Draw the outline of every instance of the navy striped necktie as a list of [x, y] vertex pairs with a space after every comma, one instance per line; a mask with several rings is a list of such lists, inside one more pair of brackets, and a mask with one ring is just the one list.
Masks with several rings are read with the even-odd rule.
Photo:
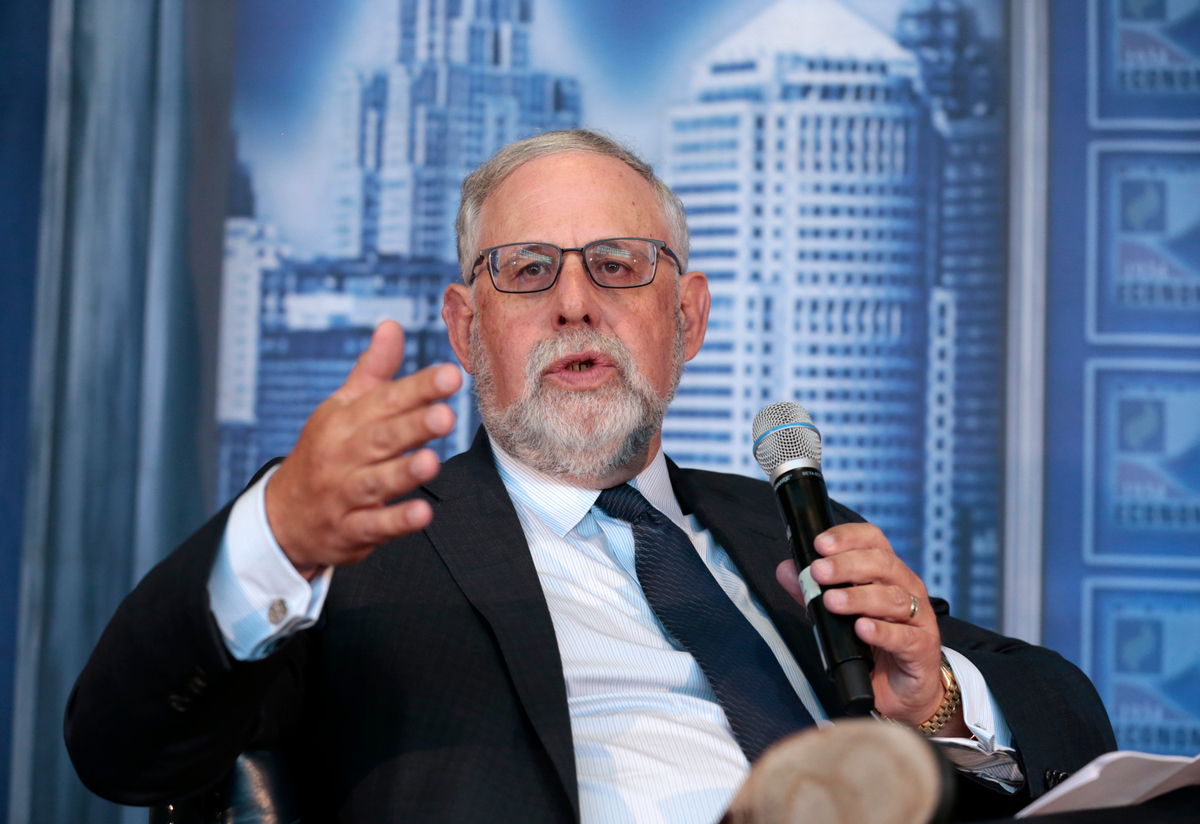
[[722, 589], [684, 532], [627, 483], [602, 491], [594, 506], [614, 518], [630, 523], [634, 537], [636, 574], [647, 600], [666, 629], [697, 661], [717, 696], [739, 746], [751, 763], [776, 740], [814, 723], [767, 643]]

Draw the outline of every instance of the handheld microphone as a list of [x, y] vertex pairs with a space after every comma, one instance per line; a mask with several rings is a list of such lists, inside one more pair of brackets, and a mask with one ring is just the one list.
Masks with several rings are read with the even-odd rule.
[[821, 436], [804, 407], [792, 402], [778, 402], [761, 409], [753, 423], [754, 455], [772, 483], [798, 572], [804, 601], [827, 673], [834, 680], [838, 697], [847, 715], [867, 715], [874, 709], [874, 696], [870, 676], [874, 663], [870, 647], [855, 634], [854, 625], [857, 616], [833, 614], [826, 609], [820, 596], [827, 588], [815, 583], [809, 565], [821, 557], [814, 548], [814, 538], [834, 525], [833, 513], [820, 466]]

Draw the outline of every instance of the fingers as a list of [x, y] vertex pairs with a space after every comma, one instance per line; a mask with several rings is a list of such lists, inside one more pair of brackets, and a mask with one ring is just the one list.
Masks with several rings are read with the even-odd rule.
[[433, 439], [449, 434], [454, 427], [456, 416], [446, 404], [435, 403], [405, 413], [369, 422], [354, 431], [346, 445], [346, 454], [368, 465], [389, 460], [418, 447]]
[[[872, 524], [840, 524], [819, 535], [813, 544], [821, 557], [811, 565], [812, 577], [826, 589], [821, 600], [830, 613], [861, 616], [855, 620], [855, 633], [872, 648], [875, 662], [872, 679], [876, 694], [876, 707], [891, 718], [916, 725], [927, 719], [939, 704], [942, 687], [940, 677], [940, 631], [923, 582], [897, 556], [883, 533]], [[915, 597], [918, 610], [911, 611]]]
[[[824, 593], [823, 602], [830, 612], [848, 615], [860, 615], [895, 623], [925, 624], [933, 617], [929, 608], [922, 608], [921, 598], [898, 586], [870, 584], [829, 590]], [[917, 598], [917, 611], [912, 613], [913, 597]]]
[[863, 616], [855, 621], [855, 632], [864, 642], [875, 648], [877, 661], [881, 652], [890, 654], [904, 672], [929, 683], [923, 685], [926, 691], [934, 689], [940, 673], [940, 639], [923, 628], [877, 620]]
[[811, 567], [813, 577], [820, 585], [880, 583], [898, 586], [920, 598], [925, 598], [925, 589], [919, 578], [898, 558], [883, 533], [875, 526], [868, 524], [843, 524], [832, 528], [818, 536], [814, 544], [823, 557], [814, 562]]
[[776, 579], [794, 600], [803, 605], [804, 603], [803, 592], [799, 582], [795, 561], [790, 559], [782, 562], [776, 567]]
[[836, 556], [818, 559], [811, 566], [814, 579], [820, 584], [827, 586], [846, 583], [855, 584], [883, 583], [904, 585], [916, 594], [915, 588], [920, 580], [890, 550], [872, 549], [850, 551]]
[[358, 469], [348, 480], [344, 487], [345, 505], [350, 509], [368, 508], [382, 505], [387, 501], [406, 494], [436, 476], [440, 468], [440, 461], [431, 449], [422, 449], [411, 454]]
[[428, 367], [406, 377], [377, 386], [355, 406], [347, 423], [356, 430], [373, 422], [412, 411], [447, 398], [461, 387], [462, 377], [458, 368], [447, 363]]
[[[826, 556], [812, 564], [813, 578], [825, 588], [820, 600], [830, 613], [859, 616], [854, 625], [857, 636], [872, 648], [875, 665], [872, 680], [876, 695], [876, 707], [889, 717], [916, 725], [929, 718], [941, 699], [940, 665], [941, 643], [937, 621], [922, 581], [897, 558], [881, 532], [872, 526], [855, 524], [832, 528], [821, 536], [831, 538], [822, 554]], [[804, 603], [795, 563], [791, 559], [778, 564], [775, 575], [781, 586], [800, 604]], [[918, 611], [911, 612], [915, 597]]]
[[[830, 611], [838, 614], [865, 615], [889, 621], [906, 622], [918, 619], [926, 620], [934, 617], [927, 601], [923, 602], [924, 591], [912, 592], [902, 586], [867, 583], [854, 586], [826, 590], [822, 601]], [[794, 599], [803, 604], [803, 593], [793, 560], [785, 560], [776, 567], [776, 580]], [[835, 578], [839, 575], [827, 572], [819, 577], [814, 574], [819, 583], [827, 585], [847, 582], [843, 581], [824, 581], [819, 578]], [[917, 599], [918, 610], [910, 616], [914, 595]], [[846, 559], [854, 560], [851, 555], [837, 559], [844, 564]]]
[[457, 368], [447, 364], [430, 367], [398, 380], [391, 380], [403, 355], [403, 332], [396, 323], [382, 323], [343, 386], [310, 416], [296, 444], [266, 487], [267, 520], [282, 549], [299, 571], [358, 562], [377, 544], [427, 525], [427, 504], [384, 506], [385, 502], [404, 495], [436, 475], [440, 465], [434, 452], [419, 447], [432, 439], [449, 434], [456, 420], [452, 409], [439, 401], [457, 391], [463, 381]]
[[432, 520], [432, 510], [428, 502], [420, 498], [396, 504], [357, 510], [349, 514], [344, 521], [343, 528], [345, 535], [353, 538], [356, 545], [363, 547], [361, 554], [365, 556], [374, 547], [392, 538], [425, 528]]
[[338, 393], [347, 400], [354, 400], [377, 386], [392, 380], [403, 362], [404, 342], [404, 333], [399, 324], [391, 320], [385, 320], [376, 327], [368, 347], [360, 356]]
[[891, 547], [890, 543], [878, 527], [868, 523], [845, 523], [833, 527], [817, 536], [814, 545], [819, 554], [826, 557], [857, 549], [867, 549], [885, 547], [890, 551]]

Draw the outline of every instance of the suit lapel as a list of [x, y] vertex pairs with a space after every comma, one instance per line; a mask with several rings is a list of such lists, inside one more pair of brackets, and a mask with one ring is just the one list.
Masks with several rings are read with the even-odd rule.
[[[470, 450], [445, 466], [440, 476], [423, 488], [433, 498], [434, 520], [425, 532], [467, 598], [492, 627], [516, 691], [569, 796], [578, 821], [578, 789], [564, 677], [552, 620], [517, 514], [496, 469], [486, 435], [481, 427]], [[776, 582], [774, 571], [779, 562], [791, 556], [780, 520], [767, 495], [763, 504], [700, 478], [698, 473], [682, 470], [668, 459], [668, 469], [675, 494], [686, 512], [692, 512], [730, 556], [798, 662], [828, 714], [839, 715], [832, 682], [827, 678], [805, 613]]]
[[517, 514], [496, 469], [487, 437], [481, 426], [469, 451], [444, 467], [442, 473], [424, 489], [433, 496], [434, 519], [425, 532], [467, 598], [491, 626], [520, 699], [569, 796], [578, 821], [579, 806], [574, 754], [563, 670], [551, 617]]
[[797, 661], [829, 717], [842, 715], [833, 683], [826, 673], [814, 636], [803, 607], [796, 603], [779, 584], [775, 577], [775, 570], [779, 563], [791, 557], [782, 522], [768, 493], [759, 501], [714, 484], [701, 482], [698, 473], [681, 469], [668, 458], [668, 469], [675, 494], [686, 512], [690, 510], [730, 556], [757, 600], [761, 604]]

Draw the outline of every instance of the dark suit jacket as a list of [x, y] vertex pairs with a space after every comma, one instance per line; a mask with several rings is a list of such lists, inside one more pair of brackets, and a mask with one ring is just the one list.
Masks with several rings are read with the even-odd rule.
[[[447, 461], [438, 477], [419, 491], [433, 505], [434, 521], [426, 531], [384, 544], [358, 566], [337, 570], [319, 626], [291, 637], [263, 661], [237, 662], [228, 655], [209, 609], [206, 585], [229, 510], [228, 506], [150, 573], [120, 606], [77, 683], [67, 708], [66, 741], [80, 777], [97, 794], [124, 804], [154, 804], [193, 793], [220, 780], [241, 750], [260, 743], [278, 744], [289, 754], [316, 820], [335, 817], [347, 821], [577, 821], [579, 805], [567, 696], [551, 618], [517, 515], [495, 468], [486, 436], [481, 431], [470, 451]], [[1009, 722], [1034, 796], [1043, 792], [1046, 770], [1072, 771], [1115, 744], [1105, 712], [1087, 677], [1054, 653], [950, 619], [938, 602], [943, 644], [962, 651], [982, 672]], [[798, 660], [826, 708], [835, 704], [802, 609], [776, 584], [774, 570], [790, 553], [768, 484], [738, 476], [680, 469], [669, 462], [671, 482], [684, 511], [693, 513], [726, 549]], [[836, 506], [839, 521], [862, 520], [848, 509]]]

